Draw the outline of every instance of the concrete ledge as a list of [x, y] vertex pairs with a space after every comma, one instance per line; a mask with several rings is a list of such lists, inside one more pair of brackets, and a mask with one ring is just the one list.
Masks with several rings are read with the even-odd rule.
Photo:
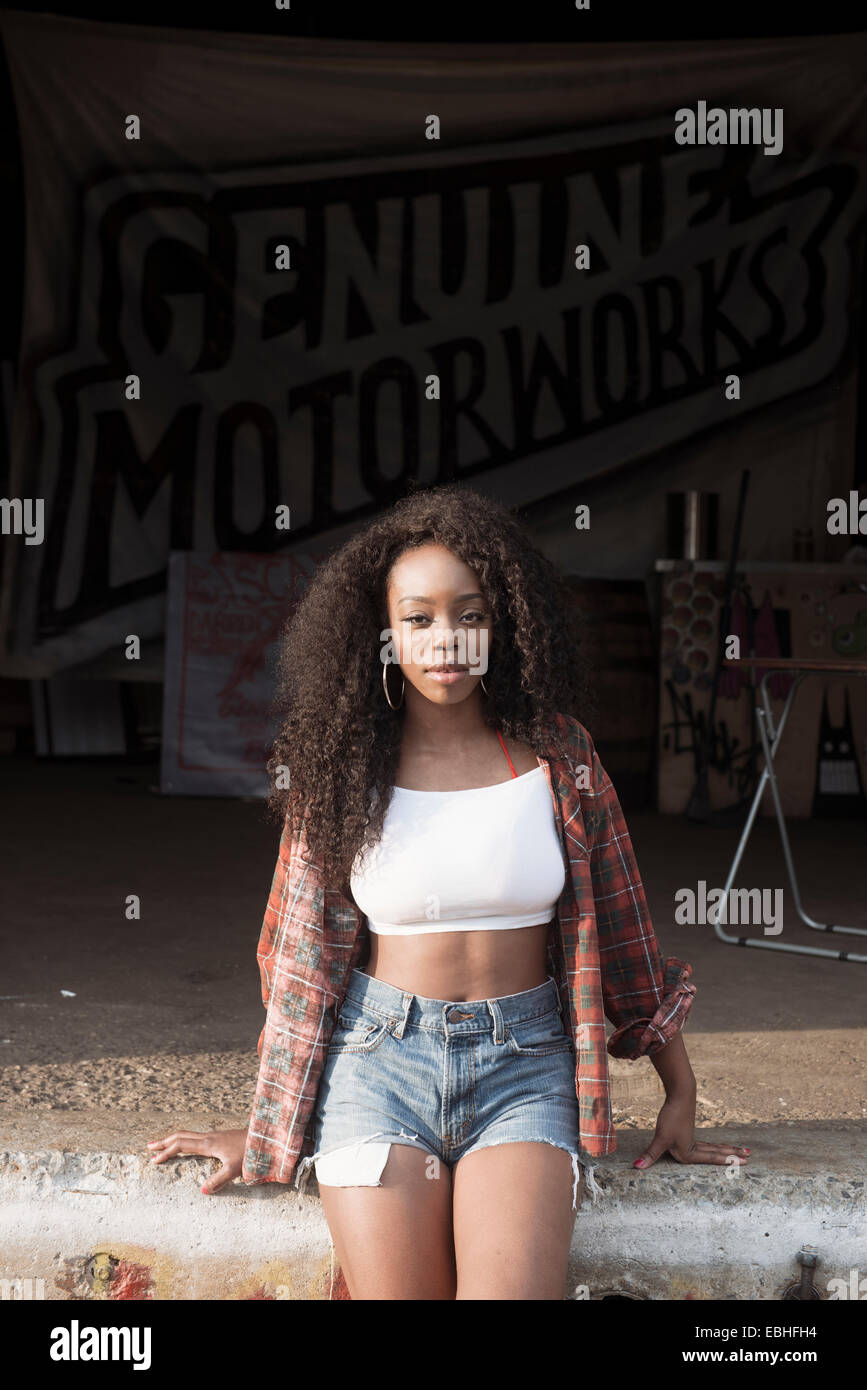
[[[183, 1158], [153, 1167], [142, 1153], [9, 1145], [0, 1152], [0, 1247], [3, 1251], [2, 1296], [56, 1299], [327, 1299], [333, 1282], [330, 1239], [313, 1177], [305, 1196], [286, 1186], [233, 1187], [209, 1198], [200, 1193], [201, 1182], [216, 1169], [212, 1159]], [[702, 1139], [725, 1138], [752, 1148], [749, 1166], [729, 1178], [724, 1167], [681, 1165], [665, 1158], [644, 1174], [631, 1167], [651, 1136], [647, 1131], [621, 1131], [618, 1152], [595, 1169], [606, 1196], [594, 1204], [586, 1197], [575, 1224], [567, 1297], [604, 1298], [777, 1300], [798, 1277], [797, 1251], [805, 1244], [816, 1246], [820, 1262], [812, 1277], [823, 1299], [833, 1296], [828, 1281], [840, 1278], [851, 1293], [867, 1275], [867, 1127], [859, 1122], [801, 1124], [796, 1129], [757, 1125], [718, 1133], [702, 1128]]]

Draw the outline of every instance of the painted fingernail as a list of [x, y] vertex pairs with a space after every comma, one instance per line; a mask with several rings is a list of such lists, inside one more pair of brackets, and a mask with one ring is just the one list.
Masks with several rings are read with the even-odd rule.
[[206, 1186], [202, 1186], [201, 1190], [203, 1194], [208, 1195], [210, 1195], [209, 1190]]
[[645, 1159], [641, 1158], [635, 1162], [634, 1167], [642, 1168], [645, 1164]]
[[748, 1154], [751, 1152], [750, 1148], [745, 1148], [743, 1151]]

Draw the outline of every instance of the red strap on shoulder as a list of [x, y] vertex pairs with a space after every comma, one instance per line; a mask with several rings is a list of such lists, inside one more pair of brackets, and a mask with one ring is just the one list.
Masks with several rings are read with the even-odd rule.
[[519, 776], [516, 772], [502, 736], [499, 730], [497, 730], [497, 735], [507, 759], [512, 773], [513, 778]]

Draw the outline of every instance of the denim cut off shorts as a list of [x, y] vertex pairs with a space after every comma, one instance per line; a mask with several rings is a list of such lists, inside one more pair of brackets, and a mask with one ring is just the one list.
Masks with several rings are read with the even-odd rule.
[[300, 1159], [294, 1185], [303, 1191], [313, 1164], [318, 1182], [327, 1186], [380, 1186], [391, 1143], [418, 1146], [450, 1167], [467, 1153], [511, 1141], [540, 1141], [565, 1149], [572, 1157], [574, 1210], [580, 1171], [595, 1202], [599, 1190], [587, 1155], [580, 1152], [574, 1045], [564, 1025], [557, 986], [553, 978], [532, 989], [496, 999], [455, 1002], [416, 995], [353, 969], [327, 1053], [314, 1112], [314, 1154]]

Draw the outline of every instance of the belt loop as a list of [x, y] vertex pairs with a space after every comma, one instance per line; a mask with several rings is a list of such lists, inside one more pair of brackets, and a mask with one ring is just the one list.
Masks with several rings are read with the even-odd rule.
[[493, 1036], [494, 1043], [499, 1044], [505, 1042], [504, 1024], [501, 1010], [497, 999], [487, 999], [487, 1003], [494, 1023]]
[[410, 992], [404, 991], [402, 995], [402, 1005], [403, 1013], [392, 1032], [392, 1036], [398, 1039], [402, 1039], [408, 1020], [409, 1011], [414, 995]]
[[563, 1016], [563, 1003], [560, 994], [559, 987], [555, 978], [549, 975], [550, 982], [554, 985], [555, 995], [558, 1011], [562, 1019]]

